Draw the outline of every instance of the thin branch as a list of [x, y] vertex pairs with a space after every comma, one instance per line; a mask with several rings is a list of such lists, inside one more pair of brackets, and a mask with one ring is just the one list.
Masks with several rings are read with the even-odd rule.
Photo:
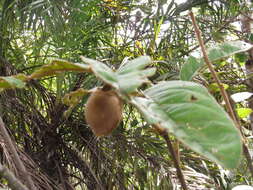
[[[227, 26], [233, 22], [235, 22], [235, 20], [238, 16], [240, 14], [236, 14], [236, 15], [228, 20], [221, 26], [216, 30], [213, 32], [219, 32], [226, 28]], [[200, 45], [199, 44], [195, 46], [189, 50], [185, 53], [184, 52], [183, 57], [184, 55], [188, 55], [193, 51], [199, 48]], [[204, 42], [204, 44], [205, 44], [211, 40], [212, 40], [212, 37], [207, 38]]]
[[164, 139], [166, 142], [168, 149], [170, 153], [175, 166], [178, 178], [181, 184], [183, 190], [188, 190], [184, 177], [184, 176], [180, 167], [179, 161], [175, 152], [173, 148], [173, 146], [171, 142], [167, 132], [165, 130], [164, 132], [160, 132], [160, 134]]
[[[190, 15], [194, 28], [197, 39], [201, 48], [201, 50], [203, 54], [204, 60], [208, 67], [211, 73], [221, 92], [223, 99], [224, 99], [226, 108], [230, 116], [234, 122], [236, 126], [239, 130], [242, 137], [242, 130], [240, 126], [239, 122], [232, 107], [231, 103], [225, 89], [224, 88], [216, 72], [215, 71], [213, 66], [208, 57], [203, 40], [201, 36], [201, 31], [200, 31], [195, 18], [194, 14], [190, 11], [189, 15]], [[243, 142], [243, 151], [244, 155], [246, 158], [248, 163], [248, 167], [251, 173], [251, 174], [253, 178], [253, 169], [252, 160], [245, 142]]]
[[10, 171], [4, 166], [0, 163], [0, 175], [5, 178], [8, 182], [8, 185], [11, 189], [16, 190], [28, 190], [28, 188], [21, 183], [14, 175], [11, 171]]
[[196, 6], [198, 6], [204, 4], [208, 4], [206, 3], [210, 2], [210, 0], [187, 0], [186, 2], [179, 4], [175, 11], [173, 15], [179, 15], [180, 13], [190, 9]]
[[251, 156], [249, 152], [248, 148], [244, 142], [243, 144], [243, 152], [245, 157], [247, 161], [247, 165], [249, 170], [250, 170], [251, 175], [253, 176], [253, 168]]
[[240, 125], [238, 125], [236, 117], [232, 108], [231, 104], [229, 100], [229, 98], [225, 90], [223, 85], [222, 84], [215, 71], [213, 66], [208, 57], [207, 52], [205, 48], [204, 42], [201, 36], [201, 31], [200, 31], [195, 19], [195, 18], [192, 12], [189, 13], [189, 14], [192, 20], [192, 21], [194, 28], [196, 36], [200, 46], [201, 50], [203, 54], [204, 60], [208, 67], [214, 79], [218, 86], [221, 91], [222, 96], [224, 99], [226, 108], [230, 116], [233, 120], [237, 126], [237, 127]]
[[8, 133], [6, 129], [3, 121], [1, 117], [0, 118], [0, 131], [4, 140], [6, 144], [13, 156], [13, 158], [15, 162], [16, 166], [18, 169], [20, 173], [20, 176], [23, 176], [26, 180], [27, 186], [32, 190], [36, 190], [36, 189], [30, 175], [29, 175], [24, 166], [24, 165], [20, 159], [16, 150], [16, 149], [13, 144], [11, 138]]

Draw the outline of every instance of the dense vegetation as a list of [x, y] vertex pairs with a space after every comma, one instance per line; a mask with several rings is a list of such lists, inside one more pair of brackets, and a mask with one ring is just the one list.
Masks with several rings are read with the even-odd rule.
[[[145, 55], [151, 56], [153, 62], [147, 67], [155, 67], [157, 72], [148, 79], [154, 84], [164, 80], [169, 81], [180, 79], [180, 72], [190, 54], [196, 55], [199, 49], [192, 22], [188, 14], [191, 7], [195, 15], [207, 48], [227, 41], [236, 40], [251, 42], [252, 36], [246, 31], [241, 31], [239, 20], [243, 17], [247, 17], [250, 7], [246, 0], [216, 1], [195, 0], [184, 3], [178, 3], [172, 0], [149, 0], [145, 1], [137, 0], [122, 1], [112, 0], [54, 0], [50, 1], [44, 0], [0, 0], [0, 76], [12, 76], [20, 73], [29, 76], [43, 66], [49, 64], [55, 59], [62, 59], [77, 63], [82, 62], [81, 56], [99, 60], [114, 70], [118, 69], [123, 61]], [[35, 77], [27, 82], [25, 88], [3, 89], [0, 93], [0, 115], [15, 145], [19, 156], [37, 189], [81, 189], [181, 189], [171, 155], [164, 140], [155, 129], [150, 126], [132, 104], [124, 104], [123, 120], [110, 137], [96, 138], [84, 120], [84, 107], [88, 97], [84, 96], [81, 102], [73, 106], [71, 110], [62, 100], [64, 96], [80, 88], [87, 89], [104, 85], [92, 72], [62, 72], [51, 75], [49, 70], [44, 77]], [[180, 144], [180, 163], [188, 189], [229, 189], [238, 184], [252, 184], [252, 176], [244, 156], [236, 169], [228, 170]], [[251, 92], [250, 75], [245, 73], [245, 65], [247, 60], [251, 60], [249, 54], [240, 52], [225, 58], [214, 61], [215, 70], [229, 95], [246, 91]], [[244, 101], [237, 103], [233, 103], [233, 108], [238, 114], [245, 143], [250, 151], [252, 148], [251, 138], [252, 134], [251, 122], [248, 116], [251, 111], [250, 103]], [[224, 105], [220, 90], [208, 70], [204, 66], [192, 80], [206, 87], [220, 105]], [[1, 163], [10, 169], [20, 181], [26, 184], [26, 176], [22, 175], [12, 151], [6, 146], [6, 142], [1, 138], [0, 145]], [[170, 134], [170, 138], [173, 144], [177, 145], [176, 137]], [[5, 178], [1, 178], [2, 187], [6, 187], [7, 182]], [[150, 84], [145, 84], [140, 89], [144, 91]]]

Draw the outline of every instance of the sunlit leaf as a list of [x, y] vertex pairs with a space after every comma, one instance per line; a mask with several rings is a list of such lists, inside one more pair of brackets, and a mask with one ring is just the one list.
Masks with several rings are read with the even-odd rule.
[[17, 74], [19, 75], [10, 76], [0, 77], [0, 89], [4, 89], [15, 88], [24, 88], [26, 83], [24, 82], [27, 80], [27, 76], [22, 74]]
[[214, 61], [219, 59], [228, 57], [237, 53], [243, 52], [248, 50], [253, 47], [251, 44], [241, 41], [233, 41], [229, 42], [225, 42], [209, 49], [208, 50], [208, 56], [210, 60], [210, 61]]
[[31, 74], [30, 78], [34, 79], [38, 79], [46, 76], [50, 76], [54, 75], [67, 71], [72, 71], [83, 72], [91, 70], [89, 69], [91, 68], [87, 65], [78, 63], [74, 63], [63, 60], [58, 59], [54, 59], [51, 64], [45, 65], [41, 67], [41, 68], [37, 70], [33, 73]]
[[[220, 90], [220, 89], [217, 83], [211, 83], [209, 86], [209, 90], [213, 92], [219, 92]], [[229, 85], [223, 83], [221, 84], [225, 90], [229, 88]]]
[[[224, 58], [228, 57], [237, 53], [243, 52], [248, 50], [253, 47], [251, 44], [243, 42], [244, 41], [233, 41], [229, 42], [225, 42], [214, 47], [207, 49], [208, 57], [212, 62]], [[201, 67], [205, 65], [205, 62], [201, 59], [191, 56], [190, 56], [186, 62], [182, 67], [180, 73], [180, 79], [183, 80], [191, 80], [196, 74]]]
[[80, 102], [84, 95], [85, 95], [89, 92], [88, 91], [82, 88], [78, 88], [80, 89], [71, 92], [67, 94], [62, 98], [62, 102], [66, 105], [70, 106], [74, 106], [78, 104]]
[[237, 108], [236, 110], [239, 117], [241, 118], [245, 118], [249, 116], [252, 112], [252, 109], [248, 108]]
[[240, 185], [233, 187], [232, 190], [253, 190], [253, 187], [248, 185]]
[[138, 108], [145, 118], [150, 124], [156, 124], [172, 133], [181, 141], [190, 148], [204, 156], [228, 168], [235, 168], [240, 160], [241, 151], [241, 141], [239, 133], [234, 124], [227, 114], [223, 109], [209, 93], [207, 89], [200, 85], [192, 82], [176, 81], [170, 81], [168, 82], [162, 82], [144, 91], [145, 98], [137, 97], [132, 99], [132, 103]]

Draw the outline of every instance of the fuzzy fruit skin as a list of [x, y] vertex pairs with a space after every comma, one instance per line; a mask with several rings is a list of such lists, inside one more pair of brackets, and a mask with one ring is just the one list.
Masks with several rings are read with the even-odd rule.
[[118, 125], [122, 119], [122, 102], [121, 100], [115, 92], [111, 90], [107, 91], [103, 91], [102, 89], [96, 89], [91, 95], [88, 99], [86, 106], [85, 113], [86, 122], [88, 123], [91, 129], [96, 136], [105, 136], [110, 134]]

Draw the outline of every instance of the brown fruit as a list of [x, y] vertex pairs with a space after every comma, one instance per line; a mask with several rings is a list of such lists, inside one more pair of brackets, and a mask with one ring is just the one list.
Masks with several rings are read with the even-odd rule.
[[102, 89], [96, 89], [91, 95], [88, 99], [86, 106], [85, 112], [85, 116], [86, 120], [94, 134], [97, 136], [102, 136], [109, 135], [118, 125], [122, 119], [122, 102], [121, 100], [116, 93], [112, 90], [108, 90], [106, 91]]

